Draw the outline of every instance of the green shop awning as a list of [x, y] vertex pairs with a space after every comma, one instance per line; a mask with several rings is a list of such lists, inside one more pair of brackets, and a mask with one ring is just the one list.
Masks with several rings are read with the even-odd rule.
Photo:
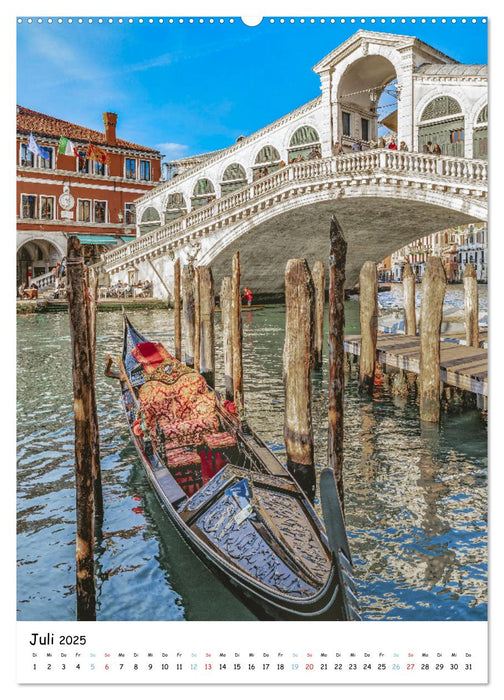
[[128, 243], [136, 239], [136, 236], [123, 236], [119, 237], [121, 238], [123, 242]]
[[81, 244], [96, 245], [107, 245], [118, 244], [118, 239], [112, 236], [84, 235], [76, 235]]

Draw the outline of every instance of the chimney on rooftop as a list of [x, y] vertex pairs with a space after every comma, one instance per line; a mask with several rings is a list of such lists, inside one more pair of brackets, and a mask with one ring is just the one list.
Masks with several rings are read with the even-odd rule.
[[114, 146], [117, 144], [116, 131], [117, 118], [117, 114], [108, 112], [102, 114], [105, 128], [105, 132], [106, 142], [109, 145]]

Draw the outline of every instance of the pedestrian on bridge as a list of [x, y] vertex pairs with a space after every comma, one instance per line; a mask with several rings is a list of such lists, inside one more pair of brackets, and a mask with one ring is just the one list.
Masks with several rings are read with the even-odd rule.
[[422, 151], [424, 153], [430, 154], [432, 152], [431, 150], [432, 142], [429, 141], [425, 144], [424, 145]]

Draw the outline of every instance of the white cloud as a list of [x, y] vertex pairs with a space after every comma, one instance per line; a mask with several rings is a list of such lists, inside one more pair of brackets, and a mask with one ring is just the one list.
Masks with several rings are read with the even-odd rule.
[[159, 150], [167, 156], [172, 157], [179, 157], [184, 155], [188, 151], [189, 146], [185, 144], [174, 143], [170, 142], [161, 143], [156, 146]]

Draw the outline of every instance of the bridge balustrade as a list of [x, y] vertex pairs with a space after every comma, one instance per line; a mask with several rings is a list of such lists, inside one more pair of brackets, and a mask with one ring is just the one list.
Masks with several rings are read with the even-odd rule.
[[328, 158], [308, 160], [288, 165], [225, 196], [191, 212], [104, 255], [103, 259], [106, 265], [112, 265], [148, 250], [159, 244], [166, 244], [187, 233], [203, 227], [216, 225], [227, 213], [236, 214], [248, 205], [252, 208], [260, 198], [283, 188], [290, 183], [294, 185], [357, 175], [399, 173], [405, 175], [444, 179], [479, 187], [487, 187], [487, 165], [486, 161], [428, 154], [376, 149], [369, 151], [350, 153]]

